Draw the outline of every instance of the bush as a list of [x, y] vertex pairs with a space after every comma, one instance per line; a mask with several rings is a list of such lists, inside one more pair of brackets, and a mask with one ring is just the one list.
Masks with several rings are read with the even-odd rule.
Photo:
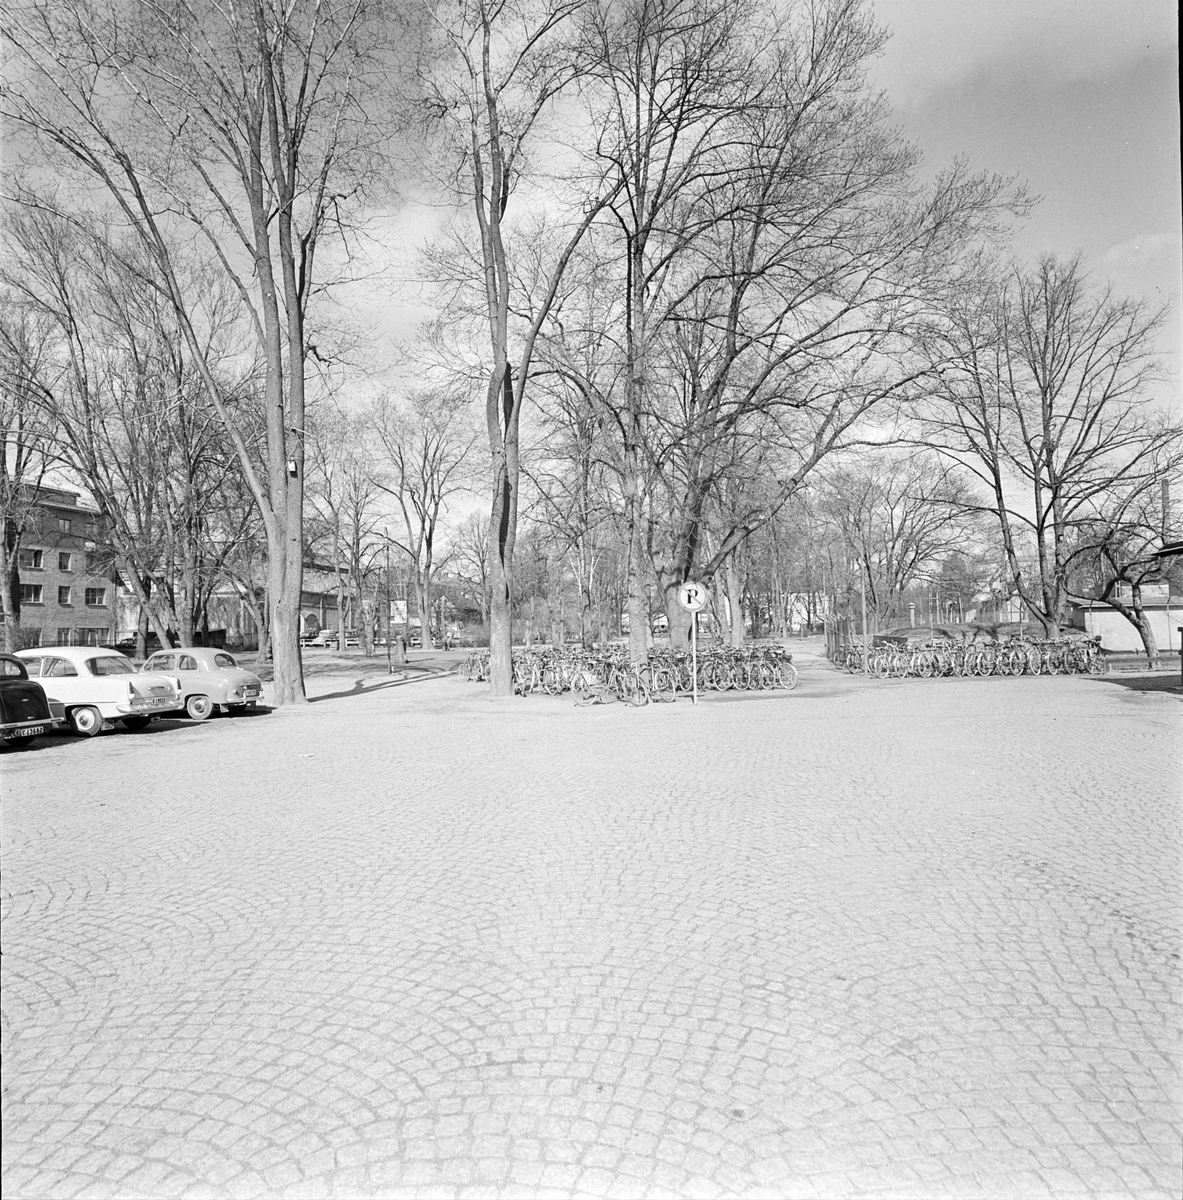
[[14, 650], [20, 650], [39, 647], [42, 643], [41, 641], [42, 631], [40, 627], [27, 627], [18, 623], [15, 629]]

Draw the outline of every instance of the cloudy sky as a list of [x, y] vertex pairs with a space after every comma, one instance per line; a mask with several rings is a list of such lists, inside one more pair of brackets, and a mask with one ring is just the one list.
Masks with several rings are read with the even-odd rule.
[[1049, 250], [1064, 255], [1083, 250], [1088, 267], [1124, 292], [1173, 301], [1174, 309], [1162, 343], [1178, 385], [1181, 336], [1181, 229], [1177, 15], [1174, 0], [874, 0], [875, 13], [893, 35], [875, 69], [875, 82], [888, 92], [897, 120], [935, 169], [962, 152], [976, 168], [1021, 176], [1042, 200], [1016, 238], [1016, 252], [1027, 257]]
[[[1183, 249], [1180, 186], [1177, 17], [1174, 0], [870, 0], [878, 21], [892, 33], [886, 49], [873, 66], [872, 82], [887, 92], [898, 124], [923, 149], [927, 169], [937, 170], [961, 153], [978, 169], [1020, 177], [1042, 200], [1016, 236], [1015, 253], [1027, 259], [1049, 250], [1066, 257], [1081, 250], [1089, 269], [1124, 293], [1174, 304], [1159, 345], [1172, 380], [1161, 395], [1181, 408], [1179, 383], [1183, 341]], [[414, 283], [403, 283], [404, 304], [386, 304], [382, 322], [393, 337], [407, 336], [423, 312]], [[398, 217], [395, 233], [407, 252], [434, 227], [441, 214], [410, 204]]]

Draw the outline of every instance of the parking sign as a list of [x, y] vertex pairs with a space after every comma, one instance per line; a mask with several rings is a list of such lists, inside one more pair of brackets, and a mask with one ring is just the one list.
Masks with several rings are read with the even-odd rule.
[[692, 613], [697, 613], [707, 607], [709, 600], [708, 590], [703, 583], [696, 581], [685, 581], [678, 590], [678, 601], [682, 608]]

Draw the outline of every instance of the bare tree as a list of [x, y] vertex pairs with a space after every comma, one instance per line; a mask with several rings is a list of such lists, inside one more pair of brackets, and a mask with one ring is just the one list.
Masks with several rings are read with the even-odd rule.
[[[1169, 446], [1152, 469], [1131, 485], [1115, 487], [1092, 519], [1080, 522], [1075, 531], [1070, 580], [1074, 599], [1097, 598], [1121, 614], [1138, 632], [1148, 659], [1158, 661], [1159, 650], [1152, 625], [1144, 608], [1144, 589], [1151, 584], [1165, 584], [1169, 593], [1172, 573], [1179, 574], [1177, 565], [1158, 554], [1162, 544], [1170, 539], [1172, 533], [1170, 499], [1172, 482], [1178, 490], [1183, 464], [1183, 449]], [[1091, 582], [1094, 596], [1086, 596], [1086, 589]]]
[[423, 650], [430, 647], [431, 588], [434, 576], [444, 564], [439, 552], [438, 531], [449, 498], [469, 488], [471, 456], [477, 435], [468, 427], [463, 401], [437, 392], [420, 393], [401, 406], [388, 398], [376, 405], [370, 417], [371, 426], [388, 465], [389, 477], [375, 484], [395, 499], [403, 519], [403, 536], [394, 540], [409, 560], [420, 619]]
[[348, 584], [355, 628], [365, 655], [373, 652], [373, 629], [376, 594], [371, 586], [385, 543], [382, 531], [387, 519], [380, 502], [385, 494], [386, 471], [377, 459], [371, 422], [367, 415], [350, 415], [333, 406], [315, 414], [308, 423], [308, 499], [315, 515], [310, 528], [313, 543], [324, 542], [337, 579], [339, 635], [344, 639], [346, 608], [346, 580]]
[[540, 278], [532, 279], [524, 297], [516, 273], [513, 233], [514, 202], [530, 172], [530, 150], [543, 139], [544, 117], [582, 73], [582, 60], [573, 45], [573, 25], [583, 0], [462, 0], [451, 9], [441, 9], [437, 33], [439, 52], [426, 79], [429, 110], [448, 143], [455, 168], [450, 183], [458, 197], [471, 208], [481, 251], [478, 263], [459, 256], [468, 273], [465, 283], [479, 286], [479, 312], [487, 331], [491, 360], [486, 368], [485, 413], [492, 472], [490, 583], [490, 687], [495, 698], [513, 695], [512, 658], [513, 557], [517, 533], [520, 468], [520, 420], [538, 337], [572, 254], [607, 199], [592, 190], [570, 227], [546, 242], [551, 252]]
[[[709, 580], [741, 542], [775, 514], [828, 455], [860, 440], [869, 413], [889, 399], [907, 394], [923, 367], [910, 357], [909, 330], [968, 241], [998, 234], [1004, 217], [1023, 202], [1002, 179], [972, 175], [958, 163], [926, 190], [914, 182], [915, 152], [899, 140], [884, 103], [867, 89], [863, 69], [883, 39], [856, 0], [835, 0], [777, 17], [736, 0], [647, 0], [634, 6], [589, 5], [587, 52], [607, 99], [598, 149], [618, 190], [608, 219], [597, 227], [598, 247], [621, 264], [616, 293], [605, 311], [582, 321], [563, 310], [563, 329], [548, 342], [548, 357], [602, 406], [614, 444], [630, 547], [632, 654], [644, 657], [641, 554], [659, 581], [675, 645], [689, 638], [689, 619], [676, 602], [677, 587], [693, 572]], [[702, 536], [708, 506], [720, 502], [726, 479], [776, 479], [776, 487], [730, 489], [744, 501], [705, 557]], [[588, 342], [603, 346], [607, 320], [618, 363], [595, 379], [584, 369]]]
[[472, 592], [478, 602], [482, 623], [487, 629], [488, 615], [489, 539], [489, 520], [486, 514], [474, 512], [459, 527], [454, 537], [453, 554], [453, 569], [459, 578]]
[[1123, 497], [1139, 496], [1160, 477], [1163, 462], [1177, 458], [1183, 431], [1157, 411], [1150, 389], [1158, 374], [1153, 342], [1165, 312], [1090, 285], [1079, 257], [1065, 262], [1047, 255], [1028, 271], [1018, 266], [974, 278], [931, 333], [930, 344], [935, 385], [924, 441], [966, 467], [986, 489], [982, 508], [997, 520], [1012, 588], [1050, 636], [1061, 629], [1070, 595], [1074, 560], [1096, 543], [1079, 535], [1087, 528], [1122, 528]]
[[888, 450], [865, 456], [860, 463], [828, 470], [817, 488], [816, 507], [837, 541], [849, 549], [865, 582], [868, 605], [879, 621], [891, 621], [902, 616], [906, 591], [916, 582], [938, 576], [943, 562], [953, 553], [974, 546], [975, 524], [981, 524], [975, 500], [958, 469], [932, 455], [920, 455]]
[[54, 460], [54, 428], [48, 413], [39, 402], [37, 382], [46, 372], [44, 360], [48, 346], [48, 320], [15, 303], [11, 294], [0, 296], [0, 603], [3, 615], [5, 651], [18, 650], [19, 617], [18, 564], [23, 537], [35, 518], [38, 503], [37, 494], [48, 467]]
[[[238, 472], [219, 423], [201, 399], [201, 385], [171, 307], [145, 279], [143, 252], [123, 253], [102, 230], [89, 229], [50, 211], [26, 208], [12, 213], [6, 231], [7, 262], [3, 274], [22, 307], [42, 321], [44, 335], [34, 354], [21, 356], [19, 366], [33, 402], [53, 427], [57, 454], [98, 502], [115, 565], [164, 645], [170, 645], [169, 630], [176, 630], [183, 645], [190, 644], [230, 543], [214, 544], [209, 521], [222, 509], [221, 493]], [[208, 281], [187, 273], [181, 277], [204, 298], [192, 311], [201, 315], [205, 361], [217, 371], [228, 405], [250, 398], [252, 382], [249, 374], [233, 383], [223, 364], [240, 349], [224, 337], [224, 299]]]
[[[322, 251], [327, 240], [346, 231], [341, 218], [362, 199], [378, 150], [372, 106], [389, 92], [396, 26], [380, 0], [347, 0], [340, 4], [254, 0], [229, 6], [214, 0], [162, 0], [144, 5], [122, 0], [34, 0], [5, 10], [2, 31], [20, 64], [3, 96], [3, 113], [58, 170], [73, 168], [84, 177], [75, 195], [86, 198], [97, 189], [141, 243], [154, 266], [153, 281], [174, 308], [207, 399], [222, 420], [264, 524], [268, 546], [268, 598], [278, 704], [304, 700], [298, 636], [302, 580], [306, 329], [310, 301], [324, 273]], [[260, 465], [201, 343], [177, 264], [178, 246], [191, 244], [194, 233], [234, 286], [265, 366], [265, 454]]]

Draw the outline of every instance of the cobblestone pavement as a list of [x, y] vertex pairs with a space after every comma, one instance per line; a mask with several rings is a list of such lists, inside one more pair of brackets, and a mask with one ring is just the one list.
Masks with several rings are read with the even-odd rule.
[[710, 695], [702, 705], [582, 708], [546, 697], [495, 704], [460, 679], [318, 678], [325, 699], [298, 710], [52, 743], [0, 759], [4, 793], [5, 1194], [9, 1197], [435, 1196], [1174, 1197], [1180, 1196], [1180, 699], [1080, 678], [866, 682], [805, 662], [796, 694]]

